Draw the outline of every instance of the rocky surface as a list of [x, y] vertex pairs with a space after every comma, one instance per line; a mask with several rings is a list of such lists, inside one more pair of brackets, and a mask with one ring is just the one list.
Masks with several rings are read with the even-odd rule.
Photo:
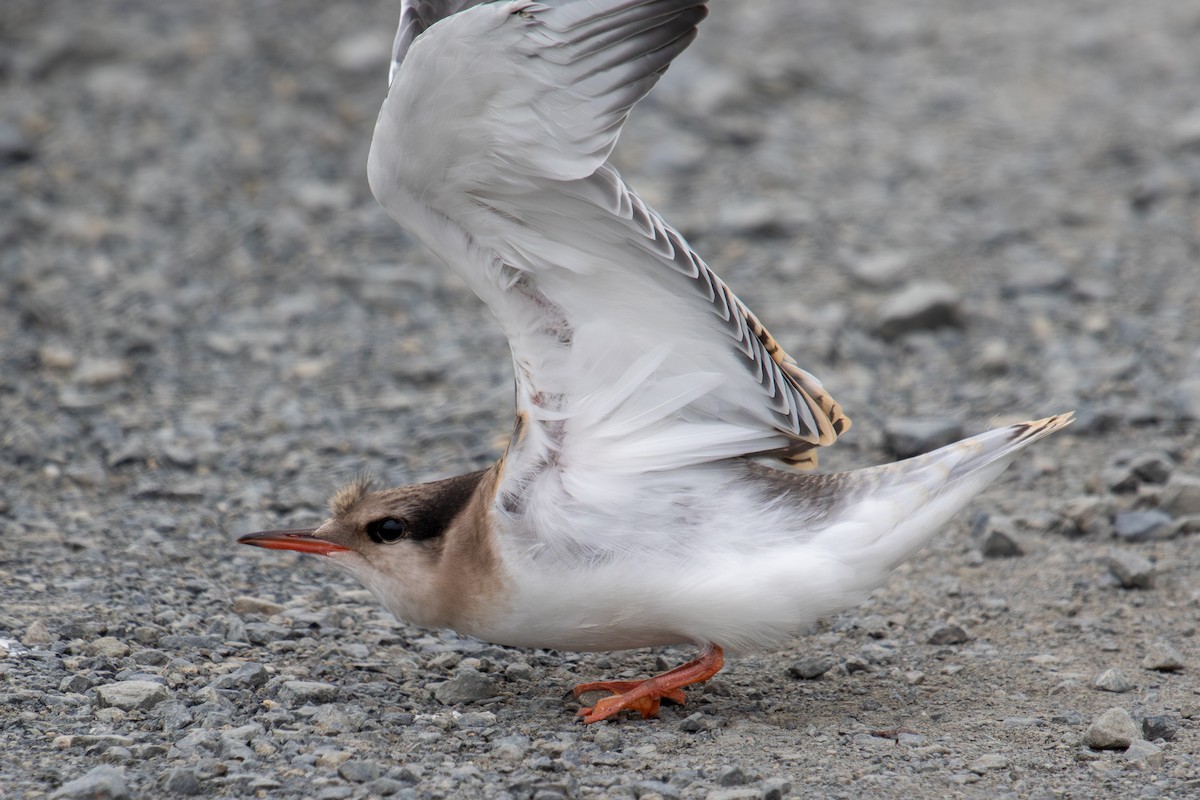
[[[0, 784], [7, 797], [566, 797], [707, 798], [1182, 797], [1200, 793], [1197, 486], [1200, 481], [1200, 100], [1200, 3], [1007, 3], [759, 0], [717, 5], [699, 40], [637, 112], [616, 156], [629, 181], [685, 233], [807, 369], [819, 374], [856, 423], [822, 465], [835, 470], [888, 460], [888, 421], [930, 420], [966, 431], [1075, 408], [1079, 422], [1034, 449], [975, 503], [1021, 545], [983, 555], [965, 512], [863, 606], [822, 623], [785, 651], [745, 655], [660, 718], [580, 726], [564, 693], [578, 680], [641, 675], [689, 658], [686, 648], [590, 655], [510, 650], [394, 622], [360, 587], [311, 558], [236, 547], [236, 533], [317, 522], [327, 494], [366, 466], [392, 484], [476, 469], [496, 457], [511, 423], [510, 359], [487, 311], [374, 205], [365, 180], [366, 151], [381, 98], [397, 4], [8, 0], [0, 5]], [[1133, 686], [1115, 694], [1092, 684], [1107, 669]]]

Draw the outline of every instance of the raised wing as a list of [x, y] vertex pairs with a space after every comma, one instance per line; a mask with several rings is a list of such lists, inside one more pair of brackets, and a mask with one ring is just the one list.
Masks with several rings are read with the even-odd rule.
[[750, 453], [768, 453], [799, 462], [816, 463], [811, 448], [831, 443], [850, 423], [818, 381], [799, 367], [683, 239], [623, 183], [606, 161], [629, 111], [691, 40], [706, 11], [703, 0], [566, 0], [554, 4], [518, 0], [475, 6], [444, 20], [412, 44], [381, 111], [370, 155], [369, 174], [373, 192], [392, 215], [458, 272], [492, 309], [510, 341], [516, 366], [521, 440], [511, 454], [531, 470], [554, 466], [561, 475], [628, 475], [683, 467]]
[[399, 24], [392, 50], [392, 59], [388, 80], [390, 86], [414, 40], [435, 23], [468, 7], [478, 4], [484, 0], [404, 0], [402, 5]]

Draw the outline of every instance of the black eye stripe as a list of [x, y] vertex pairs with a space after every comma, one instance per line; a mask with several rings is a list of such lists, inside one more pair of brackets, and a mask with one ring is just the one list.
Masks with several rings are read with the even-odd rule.
[[368, 535], [373, 542], [381, 544], [387, 544], [394, 543], [408, 537], [410, 532], [408, 524], [402, 519], [395, 517], [388, 517], [374, 520], [367, 524], [366, 529]]

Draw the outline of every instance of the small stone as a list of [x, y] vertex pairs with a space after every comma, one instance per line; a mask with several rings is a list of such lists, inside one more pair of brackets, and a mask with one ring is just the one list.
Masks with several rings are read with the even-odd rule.
[[1200, 477], [1175, 473], [1168, 481], [1161, 496], [1159, 504], [1162, 511], [1175, 517], [1187, 515], [1200, 514]]
[[1124, 708], [1116, 707], [1106, 711], [1093, 721], [1084, 734], [1084, 744], [1094, 749], [1124, 749], [1129, 747], [1131, 743], [1139, 738], [1137, 727], [1128, 712]]
[[1163, 641], [1156, 641], [1148, 647], [1142, 662], [1142, 668], [1162, 672], [1171, 672], [1183, 670], [1185, 666], [1183, 656], [1170, 643]]
[[959, 625], [950, 623], [941, 625], [934, 629], [927, 641], [928, 644], [937, 645], [953, 645], [962, 644], [970, 640], [969, 634]]
[[1138, 739], [1131, 743], [1124, 753], [1125, 759], [1143, 768], [1157, 769], [1163, 765], [1165, 760], [1161, 748], [1148, 741]]
[[1094, 686], [1102, 690], [1117, 693], [1122, 693], [1127, 692], [1135, 688], [1133, 683], [1120, 669], [1107, 669], [1097, 675], [1093, 682]]
[[1065, 504], [1062, 511], [1062, 517], [1058, 529], [1069, 537], [1088, 536], [1098, 538], [1108, 535], [1111, 527], [1112, 505], [1110, 500], [1098, 497], [1085, 496], [1072, 499]]
[[1143, 542], [1167, 537], [1172, 530], [1172, 519], [1170, 515], [1160, 510], [1146, 510], [1144, 511], [1130, 511], [1117, 514], [1114, 523], [1114, 531], [1119, 538], [1131, 542]]
[[67, 677], [62, 680], [59, 685], [59, 691], [66, 693], [83, 693], [92, 686], [89, 680], [82, 675], [76, 674]]
[[91, 770], [83, 776], [65, 784], [51, 795], [52, 800], [75, 800], [120, 800], [130, 797], [123, 772], [111, 766], [100, 766]]
[[893, 339], [907, 333], [961, 324], [961, 297], [955, 288], [946, 283], [930, 281], [926, 282], [914, 282], [882, 301], [876, 311], [875, 332], [886, 339]]
[[1147, 716], [1142, 720], [1142, 733], [1146, 740], [1154, 741], [1159, 739], [1170, 741], [1174, 739], [1179, 727], [1179, 720], [1171, 715], [1162, 714]]
[[1200, 107], [1182, 116], [1170, 126], [1169, 131], [1172, 142], [1175, 147], [1181, 149], [1193, 149], [1200, 148]]
[[891, 288], [897, 285], [910, 267], [912, 259], [909, 254], [898, 251], [889, 251], [863, 256], [849, 261], [847, 265], [849, 273], [863, 285], [873, 288]]
[[344, 37], [333, 43], [330, 54], [333, 64], [338, 68], [351, 73], [368, 72], [380, 63], [387, 63], [393, 38], [384, 31], [372, 30], [366, 30]]
[[279, 691], [279, 700], [291, 706], [298, 706], [306, 704], [321, 704], [333, 701], [337, 695], [337, 687], [331, 684], [322, 682], [293, 680], [285, 682]]
[[1172, 400], [1179, 417], [1183, 420], [1194, 421], [1200, 420], [1200, 377], [1182, 380], [1172, 394]]
[[924, 683], [926, 675], [923, 671], [913, 670], [904, 673], [904, 679], [906, 684], [910, 686], [916, 686]]
[[985, 558], [1012, 558], [1024, 555], [1025, 549], [1018, 539], [1012, 521], [1005, 517], [990, 517], [982, 528], [981, 551]]
[[1171, 475], [1174, 467], [1173, 461], [1164, 453], [1144, 453], [1136, 456], [1131, 460], [1129, 466], [1132, 471], [1141, 482], [1156, 484], [1165, 484]]
[[718, 785], [725, 787], [741, 786], [746, 784], [747, 778], [743, 769], [738, 765], [734, 765], [723, 768], [717, 775], [717, 781]]
[[217, 677], [209, 685], [215, 689], [257, 688], [263, 686], [269, 678], [269, 673], [263, 665], [255, 662], [248, 662], [241, 665], [234, 671]]
[[39, 359], [43, 365], [51, 369], [66, 371], [73, 369], [77, 364], [78, 360], [74, 352], [64, 346], [49, 344], [39, 349]]
[[200, 781], [195, 771], [189, 768], [182, 767], [171, 770], [166, 779], [164, 787], [169, 794], [191, 796], [201, 793]]
[[106, 658], [122, 658], [128, 655], [130, 651], [129, 646], [114, 637], [106, 636], [97, 639], [87, 645], [84, 652], [88, 655], [105, 657]]
[[703, 713], [699, 712], [695, 712], [684, 719], [680, 722], [679, 727], [682, 732], [693, 733], [704, 731], [709, 729], [709, 725]]
[[343, 779], [355, 783], [364, 783], [378, 779], [382, 775], [378, 762], [371, 760], [349, 760], [338, 767], [338, 773]]
[[969, 765], [968, 769], [972, 772], [981, 775], [991, 771], [1006, 769], [1010, 763], [1008, 758], [1000, 754], [983, 754]]
[[434, 690], [434, 696], [440, 702], [446, 705], [451, 705], [481, 701], [496, 696], [497, 692], [494, 681], [476, 670], [468, 668], [463, 668], [458, 670], [455, 677], [437, 686]]
[[278, 614], [284, 610], [284, 606], [268, 599], [242, 595], [233, 599], [233, 610], [237, 615], [256, 614], [267, 616], [272, 616]]
[[132, 365], [123, 359], [109, 358], [84, 357], [77, 366], [72, 376], [74, 382], [85, 386], [100, 387], [119, 382], [131, 376], [133, 371]]
[[527, 681], [531, 679], [534, 673], [533, 669], [529, 664], [522, 662], [514, 662], [507, 665], [504, 671], [505, 677], [511, 681]]
[[464, 729], [479, 728], [487, 728], [495, 725], [497, 721], [496, 715], [491, 712], [483, 711], [485, 712], [466, 712], [459, 715], [456, 721], [457, 727]]
[[44, 623], [40, 620], [34, 620], [26, 629], [21, 638], [21, 643], [29, 647], [33, 647], [51, 644], [56, 641], [56, 637], [50, 633]]
[[101, 708], [112, 707], [127, 711], [152, 708], [159, 703], [169, 699], [170, 694], [166, 687], [156, 682], [145, 680], [128, 680], [96, 687], [97, 697]]
[[885, 421], [884, 427], [885, 447], [898, 458], [907, 458], [922, 454], [959, 440], [964, 436], [962, 426], [956, 421], [944, 418], [894, 418]]
[[386, 777], [382, 777], [368, 784], [366, 788], [368, 789], [370, 795], [389, 797], [398, 793], [405, 788], [405, 784], [392, 778]]
[[1153, 564], [1140, 555], [1131, 551], [1119, 550], [1111, 553], [1108, 559], [1108, 564], [1110, 571], [1117, 579], [1122, 587], [1128, 589], [1148, 589], [1153, 587], [1155, 582], [1155, 570]]
[[974, 360], [975, 366], [982, 372], [993, 375], [1003, 374], [1011, 368], [1012, 360], [1009, 343], [1003, 339], [991, 339], [984, 342]]
[[827, 654], [807, 656], [792, 664], [788, 669], [789, 675], [795, 678], [810, 680], [818, 678], [826, 673], [836, 665], [836, 659], [832, 656]]

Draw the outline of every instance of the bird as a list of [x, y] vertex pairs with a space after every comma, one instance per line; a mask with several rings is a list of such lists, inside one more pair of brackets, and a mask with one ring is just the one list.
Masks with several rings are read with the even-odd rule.
[[358, 479], [331, 497], [328, 519], [315, 528], [246, 533], [241, 544], [319, 555], [356, 577], [398, 618], [420, 626], [449, 629], [498, 645], [571, 651], [611, 651], [682, 644], [700, 647], [697, 659], [645, 680], [582, 682], [574, 696], [602, 696], [577, 714], [587, 724], [629, 712], [655, 717], [663, 700], [685, 703], [684, 688], [711, 679], [730, 652], [783, 646], [823, 617], [859, 604], [1027, 446], [1071, 423], [1071, 412], [999, 428], [904, 461], [846, 472], [814, 473], [818, 452], [850, 429], [850, 420], [821, 382], [796, 362], [678, 232], [627, 185], [609, 159], [630, 111], [693, 40], [708, 10], [705, 0], [404, 0], [390, 71], [368, 158], [368, 184], [385, 211], [462, 278], [492, 311], [511, 348], [515, 376], [515, 425], [503, 454], [491, 467], [445, 479], [383, 490]]

